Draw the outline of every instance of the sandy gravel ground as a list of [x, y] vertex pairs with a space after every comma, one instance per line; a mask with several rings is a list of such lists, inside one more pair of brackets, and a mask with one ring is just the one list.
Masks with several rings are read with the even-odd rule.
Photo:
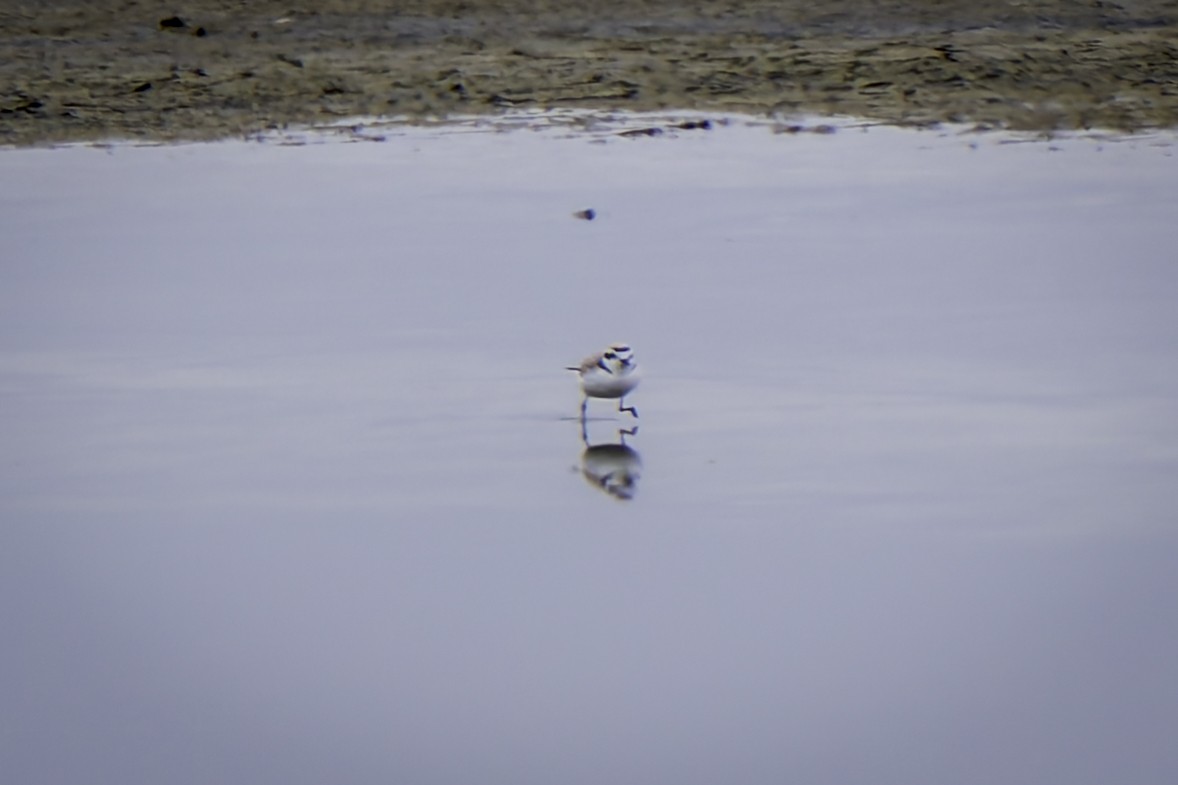
[[902, 125], [962, 121], [988, 126], [1047, 131], [1096, 127], [1130, 130], [1178, 126], [1178, 2], [1171, 0], [733, 0], [605, 0], [584, 4], [531, 0], [279, 1], [184, 0], [171, 5], [135, 0], [66, 0], [54, 3], [0, 2], [0, 143], [21, 145], [114, 138], [195, 139], [247, 134], [263, 129], [363, 115], [426, 117], [493, 112], [515, 107], [596, 107], [606, 109], [699, 109], [783, 116], [805, 113], [853, 114]]

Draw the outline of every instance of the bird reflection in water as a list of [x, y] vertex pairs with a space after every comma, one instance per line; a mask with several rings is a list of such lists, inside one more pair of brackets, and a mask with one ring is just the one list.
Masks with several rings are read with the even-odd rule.
[[627, 429], [617, 429], [617, 442], [590, 443], [585, 421], [581, 420], [581, 435], [584, 448], [580, 468], [582, 475], [590, 485], [620, 500], [629, 501], [634, 497], [641, 474], [642, 464], [641, 457], [637, 450], [626, 444], [626, 438], [637, 433], [637, 426]]

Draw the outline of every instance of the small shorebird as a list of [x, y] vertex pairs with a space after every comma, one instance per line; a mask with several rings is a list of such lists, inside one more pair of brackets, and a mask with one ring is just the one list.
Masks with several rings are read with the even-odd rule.
[[581, 419], [585, 419], [588, 398], [618, 399], [618, 412], [628, 412], [634, 417], [638, 416], [636, 408], [624, 406], [624, 396], [633, 390], [639, 383], [638, 367], [630, 347], [624, 343], [614, 343], [603, 351], [586, 357], [579, 366], [570, 366], [566, 369], [578, 372], [583, 396], [581, 406]]

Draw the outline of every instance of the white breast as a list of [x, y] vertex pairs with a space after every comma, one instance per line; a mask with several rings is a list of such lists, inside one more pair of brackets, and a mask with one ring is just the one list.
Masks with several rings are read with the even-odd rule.
[[604, 398], [619, 398], [627, 394], [637, 386], [640, 380], [636, 369], [625, 374], [611, 373], [601, 369], [593, 368], [582, 376], [582, 388], [585, 394], [591, 397]]

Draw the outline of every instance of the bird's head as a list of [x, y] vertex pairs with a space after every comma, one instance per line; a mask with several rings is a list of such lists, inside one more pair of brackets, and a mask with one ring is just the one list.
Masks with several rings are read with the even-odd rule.
[[620, 342], [611, 344], [603, 353], [603, 358], [611, 367], [617, 371], [627, 372], [636, 368], [636, 363], [633, 352], [629, 344]]

